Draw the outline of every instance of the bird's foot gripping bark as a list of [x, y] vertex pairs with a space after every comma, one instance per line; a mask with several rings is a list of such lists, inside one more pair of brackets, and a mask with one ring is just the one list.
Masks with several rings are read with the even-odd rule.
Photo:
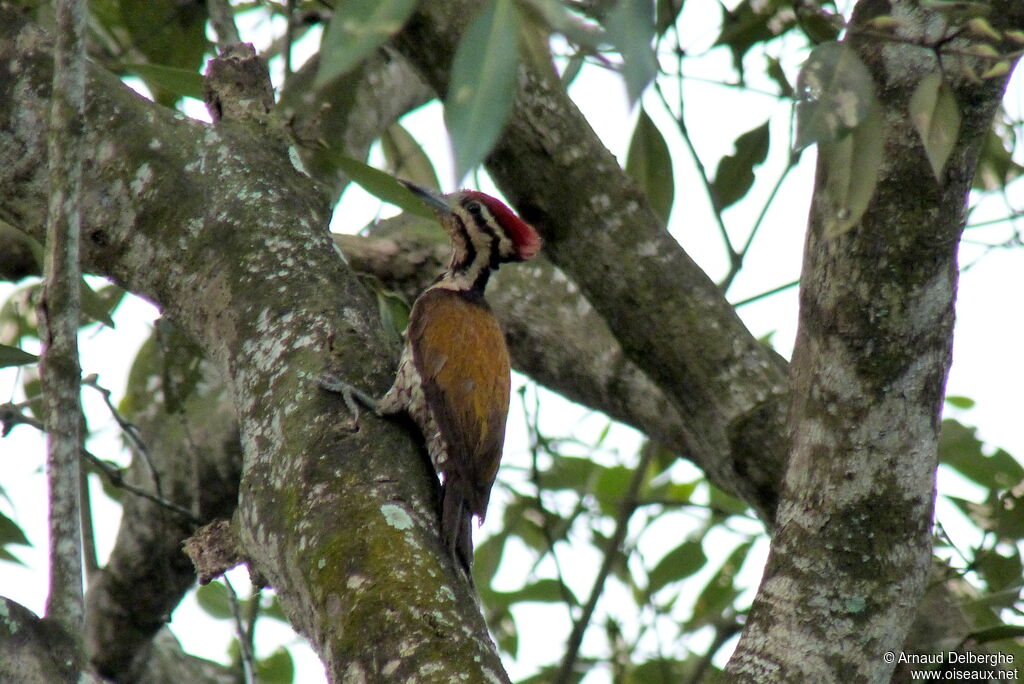
[[348, 424], [349, 428], [354, 432], [360, 429], [359, 421], [360, 417], [359, 403], [380, 415], [378, 401], [367, 393], [359, 389], [331, 373], [322, 373], [318, 379], [318, 383], [321, 388], [329, 392], [340, 394], [352, 417]]

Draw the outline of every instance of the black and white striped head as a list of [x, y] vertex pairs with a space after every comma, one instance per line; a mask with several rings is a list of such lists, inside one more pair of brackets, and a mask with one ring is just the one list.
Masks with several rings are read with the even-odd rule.
[[445, 195], [437, 194], [410, 183], [402, 181], [406, 186], [436, 212], [439, 220], [451, 239], [454, 251], [450, 270], [464, 270], [497, 269], [501, 263], [531, 259], [540, 249], [542, 241], [535, 229], [521, 219], [507, 206], [499, 200], [484, 193], [472, 190], [461, 190]]

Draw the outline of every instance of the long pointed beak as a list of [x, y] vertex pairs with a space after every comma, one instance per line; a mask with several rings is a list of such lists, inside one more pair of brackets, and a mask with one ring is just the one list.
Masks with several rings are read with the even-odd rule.
[[399, 182], [407, 188], [427, 205], [433, 209], [447, 213], [451, 212], [452, 208], [443, 195], [426, 189], [420, 186], [405, 180], [399, 179]]

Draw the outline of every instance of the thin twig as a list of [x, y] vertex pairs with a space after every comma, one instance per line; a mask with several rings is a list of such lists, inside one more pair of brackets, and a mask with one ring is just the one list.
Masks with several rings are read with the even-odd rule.
[[[533, 413], [534, 421], [530, 420], [531, 412], [527, 410], [525, 392], [520, 393], [531, 446], [531, 481], [536, 489], [535, 504], [542, 515], [543, 521], [541, 528], [547, 547], [555, 566], [556, 577], [561, 597], [570, 613], [576, 604], [575, 598], [565, 582], [560, 561], [555, 550], [555, 540], [550, 527], [550, 516], [541, 498], [542, 489], [538, 464], [538, 459], [542, 438], [539, 428], [539, 396], [534, 390], [535, 402]], [[536, 569], [543, 556], [535, 562], [531, 572]]]
[[239, 604], [238, 596], [226, 574], [221, 578], [228, 591], [229, 603], [240, 648], [239, 649], [243, 680], [245, 684], [254, 684], [255, 679], [254, 672], [254, 666], [253, 645], [247, 636], [251, 633], [244, 625]]
[[587, 601], [579, 618], [575, 622], [567, 644], [566, 653], [554, 681], [558, 684], [566, 684], [574, 680], [574, 670], [584, 634], [592, 618], [598, 601], [604, 589], [604, 585], [612, 570], [628, 531], [628, 524], [637, 507], [639, 492], [649, 466], [657, 450], [648, 446], [641, 449], [641, 454], [618, 513], [614, 532], [605, 545], [602, 564], [596, 577]]
[[742, 306], [750, 304], [764, 298], [777, 294], [794, 287], [798, 286], [800, 282], [799, 279], [779, 286], [737, 302], [733, 303], [733, 308], [738, 308]]
[[159, 472], [152, 460], [148, 449], [137, 427], [123, 416], [112, 402], [110, 391], [98, 384], [98, 375], [92, 374], [82, 380], [82, 384], [92, 388], [100, 393], [111, 415], [123, 432], [127, 436], [133, 450], [143, 458], [154, 484], [155, 493], [159, 497], [163, 497], [163, 494]]
[[241, 42], [240, 36], [234, 20], [234, 13], [228, 0], [207, 0], [207, 9], [210, 20], [216, 34], [218, 50], [222, 51], [227, 47]]
[[719, 201], [711, 181], [694, 145], [685, 122], [682, 89], [682, 68], [681, 64], [683, 55], [679, 54], [678, 59], [679, 63], [678, 70], [680, 81], [678, 85], [679, 89], [678, 116], [672, 109], [659, 82], [654, 80], [655, 91], [667, 113], [676, 121], [677, 127], [693, 161], [706, 193], [710, 201], [713, 214], [732, 266], [735, 264], [739, 256], [732, 243], [725, 225]]
[[739, 251], [737, 260], [731, 265], [729, 273], [720, 285], [721, 292], [725, 295], [741, 269], [755, 237], [763, 223], [767, 213], [784, 181], [799, 160], [799, 153], [794, 153], [789, 156], [787, 164], [774, 185], [760, 211], [743, 245]]
[[286, 5], [286, 21], [285, 44], [283, 51], [284, 63], [284, 71], [285, 81], [286, 83], [292, 74], [292, 48], [294, 44], [294, 14], [295, 4], [294, 0], [287, 0]]
[[82, 554], [87, 586], [93, 579], [100, 568], [96, 549], [94, 529], [92, 514], [91, 499], [88, 486], [88, 479], [83, 472], [79, 480], [81, 504], [80, 508], [82, 541]]
[[[82, 448], [79, 453], [79, 457], [84, 459], [96, 468], [109, 481], [111, 485], [134, 495], [141, 497], [182, 516], [197, 527], [205, 522], [189, 510], [179, 505], [129, 483], [124, 480], [122, 469], [99, 458], [87, 450]], [[4, 403], [0, 405], [0, 422], [3, 426], [6, 433], [17, 424], [24, 424], [35, 428], [41, 432], [45, 432], [45, 427], [42, 422], [21, 412], [20, 408], [23, 404]]]
[[203, 520], [193, 514], [190, 510], [164, 498], [131, 484], [124, 480], [122, 470], [99, 458], [87, 450], [82, 449], [81, 456], [100, 471], [100, 472], [113, 486], [140, 497], [146, 499], [183, 517], [196, 526], [204, 524]]

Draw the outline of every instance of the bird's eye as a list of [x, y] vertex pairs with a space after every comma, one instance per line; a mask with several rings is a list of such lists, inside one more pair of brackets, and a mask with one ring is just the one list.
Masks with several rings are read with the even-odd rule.
[[465, 207], [467, 211], [471, 214], [475, 216], [479, 216], [482, 211], [482, 207], [480, 203], [475, 201], [471, 201], [466, 203]]

